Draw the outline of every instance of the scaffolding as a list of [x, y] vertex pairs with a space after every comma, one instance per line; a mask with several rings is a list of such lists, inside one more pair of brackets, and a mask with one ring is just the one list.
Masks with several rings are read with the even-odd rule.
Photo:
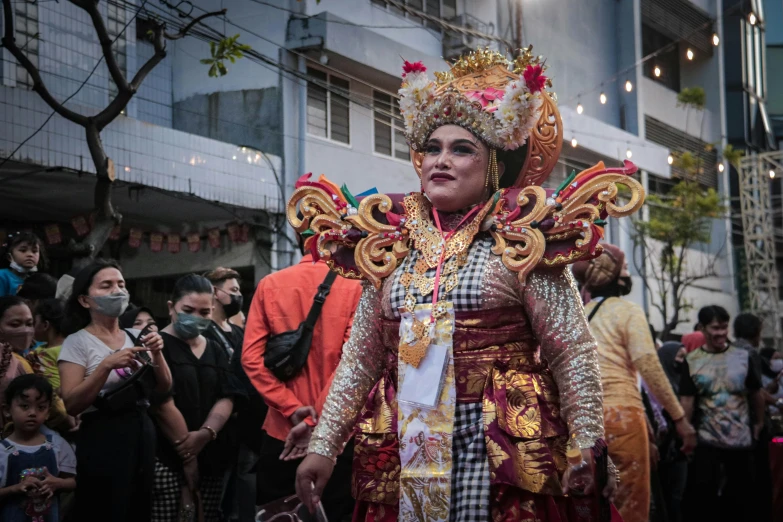
[[775, 349], [780, 349], [783, 336], [779, 302], [779, 281], [776, 263], [774, 232], [774, 226], [770, 193], [770, 179], [783, 174], [783, 151], [775, 151], [763, 153], [754, 153], [740, 160], [739, 177], [740, 199], [744, 241], [744, 248], [747, 262], [745, 274], [748, 286], [750, 311], [764, 320], [764, 337], [773, 339]]

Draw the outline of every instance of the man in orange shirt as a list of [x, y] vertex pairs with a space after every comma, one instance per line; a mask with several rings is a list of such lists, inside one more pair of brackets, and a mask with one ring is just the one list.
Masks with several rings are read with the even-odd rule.
[[[321, 407], [333, 374], [341, 358], [343, 345], [348, 339], [353, 318], [361, 292], [360, 282], [338, 277], [333, 283], [314, 328], [310, 351], [304, 367], [292, 378], [284, 383], [263, 365], [268, 337], [298, 328], [308, 315], [318, 288], [324, 281], [329, 270], [324, 261], [314, 262], [310, 254], [303, 257], [299, 264], [269, 275], [261, 280], [254, 295], [247, 320], [241, 361], [247, 375], [270, 408], [263, 426], [264, 431], [258, 468], [259, 503], [265, 503], [295, 494], [295, 475], [301, 459], [281, 460], [286, 439], [294, 425], [301, 432], [303, 420], [312, 427], [315, 421], [316, 407]], [[329, 520], [337, 521], [350, 516], [353, 506], [350, 489], [352, 446], [348, 446], [338, 459], [333, 477], [323, 496], [323, 504]]]

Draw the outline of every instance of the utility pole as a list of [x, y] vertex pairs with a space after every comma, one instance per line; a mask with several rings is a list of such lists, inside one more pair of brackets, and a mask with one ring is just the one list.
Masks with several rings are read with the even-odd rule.
[[741, 159], [739, 166], [740, 198], [744, 241], [744, 248], [747, 261], [746, 274], [751, 312], [764, 320], [764, 337], [773, 338], [775, 349], [780, 349], [783, 336], [779, 303], [779, 280], [777, 272], [773, 222], [770, 192], [770, 178], [783, 173], [783, 151], [775, 151], [763, 153], [754, 153]]

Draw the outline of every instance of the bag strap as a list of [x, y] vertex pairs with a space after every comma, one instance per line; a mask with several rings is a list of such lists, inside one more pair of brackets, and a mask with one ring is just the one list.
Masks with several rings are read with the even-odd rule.
[[226, 337], [224, 331], [213, 321], [210, 327], [215, 334], [219, 339], [222, 345], [230, 361], [232, 357], [235, 350]]
[[590, 323], [593, 318], [596, 314], [602, 305], [609, 299], [611, 298], [608, 297], [603, 299], [593, 308], [593, 309], [590, 313], [587, 318], [587, 322]]
[[337, 276], [336, 272], [330, 270], [327, 275], [322, 284], [320, 284], [312, 305], [307, 317], [303, 325], [303, 327], [312, 331], [320, 315], [324, 303], [330, 292], [331, 287]]

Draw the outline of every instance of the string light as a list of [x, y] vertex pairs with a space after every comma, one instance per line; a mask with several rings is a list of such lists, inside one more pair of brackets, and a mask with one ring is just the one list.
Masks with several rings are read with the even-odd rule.
[[756, 17], [755, 13], [751, 12], [748, 19], [750, 24], [753, 25], [755, 25], [757, 21], [757, 17]]
[[603, 92], [600, 93], [599, 99], [601, 104], [606, 104], [607, 102], [607, 97], [605, 93]]
[[631, 81], [629, 80], [628, 79], [625, 83], [625, 88], [627, 92], [632, 92], [633, 88], [633, 85]]
[[671, 165], [674, 163], [674, 159], [673, 155], [669, 154], [667, 160], [668, 164]]
[[654, 74], [656, 77], [660, 77], [662, 73], [662, 71], [660, 67], [659, 66], [655, 66], [654, 70]]
[[580, 103], [578, 103], [576, 109], [578, 114], [582, 114], [584, 110], [583, 105]]
[[571, 141], [571, 145], [574, 149], [575, 148], [578, 146], [578, 142], [576, 138], [574, 136]]
[[723, 173], [725, 169], [725, 167], [723, 163], [720, 163], [718, 166], [718, 171], [721, 173]]
[[633, 154], [630, 148], [629, 147], [626, 151], [626, 157], [629, 159], [631, 159], [633, 155]]
[[717, 47], [720, 43], [720, 38], [718, 34], [716, 33], [714, 33], [712, 37], [712, 42], [713, 46]]
[[688, 60], [693, 60], [694, 56], [694, 52], [689, 48], [688, 50], [687, 48], [686, 55]]
[[775, 170], [770, 170], [769, 172], [769, 176], [772, 180], [773, 179], [776, 177], [776, 173]]

